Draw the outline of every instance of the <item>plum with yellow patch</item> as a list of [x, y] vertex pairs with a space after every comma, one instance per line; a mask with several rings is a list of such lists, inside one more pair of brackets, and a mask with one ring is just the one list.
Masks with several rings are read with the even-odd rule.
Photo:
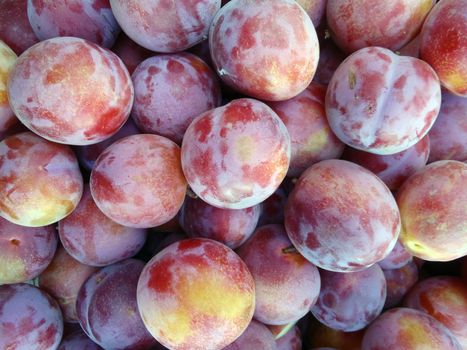
[[4, 42], [0, 40], [0, 135], [2, 134], [18, 122], [18, 121], [10, 107], [9, 102], [7, 91], [7, 83], [9, 74], [13, 67], [16, 61], [17, 57], [13, 50], [7, 46]]
[[255, 288], [252, 276], [244, 262], [228, 247], [216, 241], [200, 238], [193, 238], [174, 243], [159, 253], [145, 266], [138, 283], [137, 295], [138, 305], [142, 318], [148, 330], [163, 345], [176, 350], [197, 350], [208, 349], [219, 350], [231, 343], [243, 333], [251, 321], [255, 306]]
[[90, 186], [93, 199], [99, 209], [112, 220], [124, 226], [139, 228], [147, 228], [161, 225], [169, 221], [177, 214], [183, 203], [187, 187], [180, 163], [180, 147], [170, 140], [161, 136], [149, 134], [136, 134], [119, 140], [106, 149], [98, 158], [91, 173]]
[[30, 132], [25, 132], [8, 137], [0, 143], [0, 215], [10, 221], [19, 225], [35, 227], [44, 226], [61, 220], [75, 209], [81, 197], [83, 189], [83, 180], [76, 157], [68, 146], [54, 143], [46, 140]]
[[311, 81], [317, 67], [319, 52], [319, 45], [315, 29], [309, 17], [303, 8], [293, 0], [278, 0], [274, 1], [264, 0], [251, 1], [247, 0], [232, 0], [218, 11], [211, 25], [209, 40], [211, 55], [214, 66], [224, 83], [245, 95], [264, 100], [274, 101], [287, 100], [297, 95], [305, 89]]
[[400, 210], [402, 222], [400, 241], [411, 254], [422, 259], [430, 261], [448, 261], [456, 259], [467, 254], [467, 218], [466, 214], [467, 202], [467, 164], [457, 161], [446, 160], [432, 163], [410, 177], [403, 185], [397, 193], [397, 200]]
[[237, 252], [249, 269], [255, 282], [256, 296], [256, 307], [254, 315], [255, 319], [269, 325], [284, 325], [297, 320], [306, 315], [317, 300], [321, 285], [319, 272], [315, 265], [306, 260], [292, 245], [282, 225], [268, 225], [258, 228], [250, 239], [239, 248]]
[[420, 55], [422, 59], [431, 65], [438, 75], [442, 85], [451, 92], [462, 97], [467, 97], [467, 40], [466, 42], [467, 32], [467, 0], [444, 0], [437, 3], [427, 18], [423, 26], [421, 33]]
[[458, 277], [436, 276], [421, 281], [414, 286], [406, 297], [404, 301], [405, 306], [423, 311], [435, 318], [447, 327], [454, 335], [461, 345], [463, 349], [467, 349], [467, 284]]
[[16, 225], [3, 218], [0, 218], [0, 284], [9, 284], [25, 282], [36, 277], [44, 271], [51, 262], [54, 256], [57, 245], [57, 240], [56, 231], [53, 226], [48, 226], [33, 228]]
[[362, 350], [397, 349], [412, 350], [421, 349], [459, 350], [463, 349], [453, 335], [445, 326], [435, 319], [422, 311], [406, 308], [394, 308], [384, 313], [378, 318], [366, 329], [362, 343]]
[[10, 73], [8, 84], [8, 93], [11, 106], [16, 115], [30, 130], [51, 141], [73, 145], [83, 145], [96, 143], [108, 138], [117, 132], [129, 117], [133, 101], [133, 87], [130, 76], [122, 61], [114, 53], [86, 40], [72, 37], [59, 37], [39, 42], [21, 55]]
[[265, 104], [257, 100], [242, 98], [202, 114], [192, 122], [185, 133], [182, 145], [182, 167], [187, 180], [193, 191], [203, 200], [212, 205], [220, 208], [241, 209], [253, 206], [265, 200], [279, 187], [287, 172], [290, 160], [291, 148], [290, 137], [285, 125], [273, 110]]

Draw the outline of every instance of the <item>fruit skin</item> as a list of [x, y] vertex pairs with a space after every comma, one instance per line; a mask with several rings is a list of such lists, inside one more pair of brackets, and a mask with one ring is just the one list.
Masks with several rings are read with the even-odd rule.
[[375, 46], [384, 47], [393, 50], [398, 50], [416, 36], [433, 5], [434, 0], [396, 0], [392, 1], [376, 0], [369, 3], [363, 0], [327, 0], [327, 22], [334, 41], [345, 51], [350, 53], [369, 46]]
[[[112, 52], [83, 39], [68, 37], [59, 37], [40, 42], [29, 49], [19, 57], [9, 76], [8, 85], [8, 93], [11, 106], [16, 115], [30, 130], [51, 141], [73, 145], [85, 145], [101, 142], [116, 133], [129, 117], [133, 101], [133, 87], [129, 73], [121, 60]], [[73, 65], [68, 64], [72, 61]]]
[[137, 293], [138, 306], [143, 320], [148, 330], [163, 345], [174, 350], [202, 350], [207, 349], [220, 350], [238, 338], [248, 326], [252, 318], [255, 306], [255, 289], [253, 279], [245, 264], [230, 248], [216, 241], [200, 238], [193, 238], [174, 243], [152, 258], [145, 267], [139, 279]]
[[386, 258], [378, 262], [378, 263], [383, 270], [397, 269], [402, 267], [408, 263], [413, 260], [412, 255], [407, 251], [399, 240], [398, 240], [392, 251], [390, 253]]
[[410, 177], [403, 185], [397, 193], [397, 201], [400, 210], [402, 222], [402, 228], [399, 240], [411, 254], [424, 260], [433, 261], [448, 261], [456, 259], [467, 254], [467, 218], [465, 209], [467, 204], [467, 164], [456, 161], [439, 161], [430, 164], [420, 171]]
[[93, 342], [85, 333], [80, 330], [77, 331], [64, 337], [57, 350], [101, 350], [102, 348]]
[[18, 122], [18, 121], [10, 107], [9, 102], [7, 91], [7, 85], [8, 77], [16, 61], [17, 57], [13, 50], [2, 41], [0, 39], [0, 135], [1, 135]]
[[442, 85], [451, 92], [460, 96], [467, 97], [467, 42], [464, 37], [467, 37], [467, 13], [465, 10], [467, 6], [467, 0], [444, 0], [437, 3], [427, 18], [423, 26], [421, 33], [421, 38], [420, 55], [422, 59], [432, 66], [438, 75]]
[[302, 348], [302, 339], [301, 332], [298, 326], [295, 326], [284, 335], [276, 340], [277, 350], [301, 350]]
[[45, 226], [56, 222], [68, 215], [75, 209], [81, 197], [83, 189], [83, 180], [76, 157], [68, 146], [50, 142], [30, 132], [25, 132], [8, 137], [0, 143], [0, 215], [10, 221], [19, 225], [34, 227]]
[[317, 28], [321, 26], [325, 20], [326, 5], [328, 0], [297, 0], [297, 2], [307, 13], [310, 17], [315, 28]]
[[265, 325], [255, 320], [252, 320], [248, 327], [234, 342], [222, 349], [225, 350], [239, 350], [250, 349], [273, 350], [277, 350], [276, 344], [273, 335]]
[[243, 94], [263, 100], [274, 101], [287, 100], [297, 95], [305, 89], [311, 81], [316, 70], [319, 57], [319, 45], [315, 29], [309, 17], [303, 9], [294, 0], [278, 0], [274, 1], [264, 0], [253, 1], [247, 0], [232, 0], [218, 11], [211, 25], [209, 36], [209, 42], [213, 64], [224, 83]]
[[[384, 155], [400, 152], [414, 145], [427, 134], [433, 124], [440, 109], [441, 101], [441, 91], [438, 78], [434, 70], [425, 62], [416, 58], [404, 56], [399, 56], [387, 49], [376, 47], [369, 47], [360, 50], [347, 57], [337, 69], [330, 81], [326, 96], [326, 112], [331, 128], [340, 140], [353, 148], [372, 153]], [[412, 118], [405, 118], [408, 114]]]
[[383, 259], [390, 253], [396, 243], [400, 229], [400, 215], [395, 201], [390, 191], [376, 175], [358, 165], [342, 160], [325, 160], [310, 167], [302, 174], [289, 197], [285, 211], [285, 226], [289, 237], [296, 248], [302, 255], [317, 266], [327, 270], [339, 272], [349, 272], [362, 270]]
[[332, 349], [362, 350], [361, 346], [364, 330], [352, 332], [345, 332], [333, 329], [326, 326], [314, 318], [313, 317], [304, 336], [304, 342], [310, 349], [323, 347], [327, 350], [327, 346]]
[[221, 0], [202, 0], [180, 1], [150, 0], [109, 0], [114, 15], [125, 33], [138, 44], [150, 50], [165, 53], [173, 53], [185, 50], [193, 46], [207, 37], [209, 26], [215, 14], [220, 9]]
[[386, 279], [387, 287], [387, 293], [385, 305], [385, 309], [394, 307], [399, 304], [407, 293], [417, 282], [419, 277], [419, 273], [417, 265], [412, 260], [405, 265], [399, 268], [392, 269], [388, 270], [383, 270]]

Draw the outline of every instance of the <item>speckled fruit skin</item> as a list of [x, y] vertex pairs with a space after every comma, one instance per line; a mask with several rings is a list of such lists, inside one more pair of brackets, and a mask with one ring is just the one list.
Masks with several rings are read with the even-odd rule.
[[48, 293], [57, 300], [62, 311], [64, 321], [73, 323], [78, 322], [76, 311], [76, 300], [80, 288], [90, 275], [97, 271], [97, 268], [82, 264], [69, 255], [63, 247], [59, 247], [52, 261], [43, 272], [39, 275], [39, 284], [40, 288]]
[[[349, 56], [337, 69], [330, 81], [326, 96], [326, 112], [331, 128], [339, 139], [351, 147], [375, 154], [391, 154], [400, 152], [412, 146], [428, 133], [438, 114], [441, 103], [441, 88], [435, 72], [428, 64], [416, 58], [396, 55], [392, 51], [377, 47], [369, 47], [360, 50]], [[406, 119], [407, 114], [412, 117]]]
[[215, 14], [220, 9], [221, 0], [201, 0], [179, 1], [151, 0], [110, 0], [111, 7], [115, 17], [125, 33], [138, 44], [150, 50], [158, 52], [171, 53], [185, 50], [201, 41], [207, 37], [210, 24]]
[[417, 265], [412, 260], [405, 265], [399, 268], [392, 269], [388, 270], [382, 270], [385, 276], [387, 288], [387, 294], [385, 304], [385, 309], [394, 307], [399, 304], [407, 293], [415, 284], [418, 280], [419, 276], [419, 271]]
[[243, 332], [241, 336], [232, 343], [224, 348], [222, 350], [241, 350], [250, 349], [273, 350], [277, 350], [274, 338], [272, 334], [265, 325], [255, 320], [252, 320], [247, 329]]
[[405, 306], [423, 311], [435, 318], [447, 327], [454, 335], [461, 345], [463, 349], [467, 349], [467, 284], [458, 277], [436, 276], [421, 281], [414, 286], [406, 297], [404, 301]]
[[186, 132], [183, 140], [181, 154], [183, 171], [191, 188], [201, 199], [216, 207], [232, 209], [242, 209], [258, 204], [274, 193], [286, 175], [290, 160], [291, 148], [290, 137], [284, 124], [273, 110], [263, 103], [256, 100], [243, 98], [233, 101], [226, 105], [207, 112], [199, 116], [191, 123]]
[[278, 102], [267, 103], [278, 115], [284, 123], [288, 131], [291, 138], [291, 159], [289, 168], [287, 175], [293, 177], [299, 177], [309, 166], [322, 160], [329, 159], [339, 158], [344, 150], [344, 145], [334, 134], [331, 130], [325, 114], [325, 101], [326, 87], [319, 85], [315, 83], [311, 83], [303, 92], [290, 100]]
[[135, 89], [135, 100], [131, 115], [140, 130], [145, 133], [152, 133], [164, 136], [181, 145], [185, 131], [194, 118], [207, 111], [219, 106], [221, 102], [221, 94], [220, 87], [215, 74], [206, 63], [194, 55], [187, 53], [166, 55], [158, 55], [147, 59], [138, 66], [132, 76]]
[[255, 306], [255, 289], [253, 279], [244, 262], [231, 250], [226, 246], [213, 240], [195, 238], [181, 241], [171, 245], [151, 259], [145, 267], [138, 282], [137, 297], [139, 309], [143, 320], [148, 330], [161, 344], [175, 350], [202, 350], [206, 349], [219, 350], [231, 343], [243, 333], [252, 319]]
[[90, 185], [92, 196], [98, 208], [112, 220], [124, 226], [139, 228], [147, 228], [157, 226], [168, 222], [176, 215], [183, 203], [187, 186], [180, 164], [180, 148], [173, 142], [161, 136], [146, 134], [139, 134], [126, 137], [116, 142], [104, 151], [97, 160], [91, 174]]
[[154, 55], [154, 52], [142, 47], [129, 38], [124, 32], [121, 32], [111, 50], [118, 55], [123, 62], [127, 68], [130, 74], [132, 74], [138, 65], [146, 59]]
[[212, 59], [217, 72], [225, 83], [236, 90], [244, 94], [258, 99], [275, 101], [286, 100], [296, 96], [308, 86], [312, 79], [316, 69], [319, 57], [319, 45], [315, 29], [307, 13], [294, 0], [259, 0], [255, 1], [247, 0], [232, 0], [217, 13], [211, 25], [209, 40]]
[[10, 222], [3, 218], [0, 218], [0, 284], [9, 284], [25, 282], [36, 277], [49, 265], [53, 258], [57, 245], [57, 240], [56, 231], [53, 226], [47, 226], [35, 228], [31, 228], [17, 225]]
[[400, 210], [402, 222], [402, 228], [400, 238], [401, 242], [412, 255], [428, 261], [448, 261], [456, 259], [467, 254], [467, 218], [465, 209], [467, 204], [467, 164], [456, 161], [439, 161], [430, 164], [409, 178], [398, 191], [397, 200]]
[[387, 185], [389, 189], [394, 191], [400, 188], [404, 181], [416, 172], [424, 168], [428, 160], [430, 152], [430, 138], [426, 134], [419, 142], [407, 149], [401, 152], [387, 155], [382, 155], [370, 153], [348, 147], [345, 150], [342, 158], [360, 165], [366, 168], [374, 173]]
[[85, 185], [82, 198], [75, 210], [69, 216], [58, 222], [58, 228], [60, 239], [64, 247], [71, 256], [83, 264], [94, 266], [105, 266], [134, 256], [143, 246], [146, 240], [147, 234], [147, 229], [135, 228], [123, 226], [113, 221], [101, 212], [94, 202], [88, 185]]
[[321, 322], [331, 328], [347, 332], [351, 332], [363, 329], [378, 317], [383, 309], [386, 297], [386, 281], [382, 270], [377, 263], [362, 271], [347, 273], [343, 273], [320, 270], [322, 284], [318, 299], [316, 303], [311, 309], [312, 314]]
[[57, 350], [101, 350], [102, 348], [95, 343], [84, 333], [80, 330], [77, 331], [64, 337]]
[[113, 15], [110, 6], [109, 0], [67, 0], [58, 2], [51, 0], [28, 0], [27, 14], [31, 25], [36, 35], [40, 40], [44, 40], [60, 36], [79, 37], [93, 42], [104, 47], [111, 47], [114, 43], [120, 31], [120, 28]]
[[257, 229], [251, 238], [239, 248], [237, 252], [249, 269], [255, 282], [256, 296], [256, 307], [254, 315], [255, 319], [266, 324], [275, 325], [284, 325], [297, 320], [304, 316], [316, 302], [320, 289], [320, 276], [317, 268], [303, 257], [293, 246], [288, 237], [282, 225], [267, 225]]
[[183, 206], [179, 214], [179, 221], [184, 230], [189, 237], [200, 237], [212, 239], [220, 242], [226, 245], [232, 249], [235, 249], [242, 245], [253, 233], [257, 225], [261, 210], [261, 206], [259, 205], [243, 209], [223, 209], [214, 207], [206, 203], [200, 199], [195, 199], [187, 196]]
[[429, 131], [429, 135], [431, 143], [430, 148], [429, 163], [440, 160], [450, 160], [467, 161], [467, 98], [457, 96], [447, 92], [443, 92], [442, 97], [441, 109], [437, 118], [433, 126]]
[[327, 22], [335, 42], [344, 50], [349, 53], [370, 46], [379, 46], [394, 50], [400, 49], [418, 33], [425, 19], [433, 5], [433, 0], [399, 0], [393, 1], [377, 0], [370, 3], [363, 0], [327, 0]]
[[67, 146], [50, 142], [30, 132], [25, 132], [8, 137], [0, 143], [0, 215], [10, 221], [19, 225], [35, 227], [44, 226], [58, 221], [71, 213], [77, 205], [81, 197], [83, 188], [83, 181], [77, 160], [71, 149]]
[[420, 54], [421, 58], [432, 66], [438, 75], [442, 85], [453, 93], [460, 96], [467, 97], [467, 42], [465, 38], [467, 35], [467, 13], [465, 10], [467, 6], [467, 0], [444, 0], [436, 5], [430, 13], [423, 26], [421, 34], [421, 39]]
[[394, 308], [384, 313], [369, 326], [365, 332], [362, 344], [362, 350], [377, 350], [382, 349], [407, 350], [426, 349], [461, 350], [461, 347], [450, 331], [438, 321], [432, 317], [420, 311], [406, 308]]
[[10, 107], [8, 98], [7, 89], [7, 82], [9, 74], [15, 63], [17, 58], [16, 54], [4, 42], [0, 40], [0, 134], [6, 131], [17, 122], [17, 118], [15, 117], [13, 112]]
[[387, 270], [401, 268], [409, 262], [413, 260], [412, 255], [407, 251], [399, 240], [398, 240], [392, 251], [386, 257], [386, 258], [378, 262], [381, 268]]
[[18, 56], [27, 49], [35, 44], [39, 41], [34, 32], [29, 22], [27, 15], [27, 0], [2, 0], [0, 3], [0, 40], [4, 41]]
[[295, 326], [283, 336], [278, 339], [276, 339], [276, 342], [277, 350], [302, 350], [302, 338], [300, 330], [298, 326]]
[[362, 270], [383, 259], [390, 253], [396, 243], [400, 229], [400, 217], [396, 203], [390, 191], [376, 175], [358, 165], [342, 160], [326, 160], [312, 166], [302, 174], [289, 197], [285, 211], [285, 226], [292, 243], [303, 256], [316, 265], [327, 270], [339, 272], [349, 272]]
[[30, 350], [33, 343], [35, 350], [48, 350], [57, 348], [62, 337], [63, 331], [63, 319], [57, 302], [44, 292], [37, 288], [28, 284], [0, 285], [0, 349]]
[[99, 142], [115, 134], [128, 118], [133, 103], [133, 87], [130, 76], [123, 63], [115, 54], [83, 39], [68, 37], [59, 37], [40, 42], [21, 55], [10, 73], [8, 84], [8, 93], [11, 106], [17, 117], [30, 129], [41, 136], [54, 142], [76, 145], [85, 145]]
[[144, 262], [133, 259], [129, 259], [103, 268], [94, 274], [84, 283], [79, 292], [76, 305], [79, 322], [82, 328], [93, 341], [106, 349], [145, 350], [156, 344], [155, 340], [146, 329], [138, 312], [136, 297], [136, 288], [140, 274], [144, 267]]

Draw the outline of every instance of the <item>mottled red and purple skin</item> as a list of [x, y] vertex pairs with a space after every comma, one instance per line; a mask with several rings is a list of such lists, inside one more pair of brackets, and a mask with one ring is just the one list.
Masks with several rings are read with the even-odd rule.
[[180, 163], [180, 147], [173, 142], [161, 136], [149, 134], [139, 134], [120, 139], [109, 147], [99, 156], [91, 173], [90, 184], [92, 196], [98, 208], [107, 216], [114, 221], [124, 226], [139, 228], [147, 228], [157, 226], [167, 222], [175, 216], [183, 204], [187, 187]]
[[467, 42], [465, 39], [467, 36], [467, 13], [465, 9], [467, 6], [467, 0], [444, 0], [436, 5], [430, 13], [423, 26], [421, 33], [421, 37], [420, 54], [421, 58], [432, 66], [438, 75], [442, 85], [453, 93], [460, 96], [467, 97]]
[[430, 164], [420, 171], [410, 177], [403, 185], [397, 193], [397, 202], [399, 206], [402, 222], [400, 241], [411, 254], [422, 259], [430, 261], [450, 261], [461, 257], [467, 254], [467, 218], [466, 214], [467, 200], [467, 163], [456, 161], [439, 161]]
[[317, 300], [320, 290], [320, 276], [317, 268], [303, 257], [293, 246], [288, 237], [282, 225], [267, 225], [257, 229], [251, 238], [239, 248], [237, 252], [249, 269], [255, 282], [256, 296], [256, 306], [254, 318], [259, 321], [269, 325], [284, 325], [297, 320], [306, 315]]
[[123, 226], [112, 220], [99, 210], [93, 199], [88, 185], [85, 185], [83, 196], [76, 209], [68, 216], [58, 223], [58, 228], [60, 239], [64, 247], [71, 256], [83, 264], [94, 266], [106, 266], [134, 256], [142, 248], [145, 243], [147, 235], [147, 229], [129, 227]]
[[337, 45], [345, 51], [350, 53], [365, 47], [376, 46], [397, 50], [401, 48], [416, 36], [433, 5], [433, 0], [397, 0], [393, 1], [377, 0], [370, 3], [364, 0], [328, 0], [326, 9], [328, 26]]
[[397, 269], [402, 267], [408, 263], [413, 259], [412, 255], [407, 251], [399, 240], [398, 240], [392, 251], [391, 251], [387, 257], [380, 261], [378, 263], [383, 270]]
[[138, 66], [132, 75], [132, 79], [135, 90], [135, 98], [131, 116], [141, 131], [145, 133], [152, 133], [164, 136], [181, 145], [185, 131], [193, 120], [199, 115], [221, 105], [221, 91], [216, 75], [206, 63], [194, 55], [187, 53], [166, 55], [158, 55], [147, 59]]
[[360, 330], [366, 327], [379, 316], [383, 309], [386, 297], [386, 281], [382, 270], [377, 263], [362, 271], [344, 273], [321, 270], [320, 272], [322, 284], [318, 299], [316, 303], [311, 309], [312, 314], [321, 322], [331, 328], [347, 332], [351, 332]]
[[304, 342], [310, 349], [324, 347], [324, 348], [352, 350], [360, 350], [362, 349], [361, 345], [364, 331], [363, 330], [352, 332], [345, 332], [333, 329], [326, 326], [314, 318], [313, 318], [310, 323], [304, 338]]
[[325, 20], [325, 16], [327, 0], [297, 0], [296, 2], [304, 9], [309, 16], [315, 28], [318, 28]]
[[338, 67], [329, 84], [326, 96], [326, 112], [331, 128], [339, 139], [351, 147], [375, 154], [390, 154], [401, 152], [415, 144], [426, 135], [433, 124], [440, 109], [441, 101], [441, 90], [438, 78], [433, 69], [425, 62], [416, 58], [405, 56], [399, 56], [387, 49], [379, 47], [369, 47], [360, 50], [351, 55]]
[[74, 332], [63, 338], [57, 350], [102, 350], [102, 348], [90, 339], [83, 331], [79, 330], [79, 331]]
[[345, 145], [335, 136], [330, 127], [325, 114], [325, 101], [326, 87], [312, 82], [304, 91], [295, 97], [287, 101], [273, 102], [267, 103], [278, 115], [284, 123], [289, 133], [291, 140], [291, 160], [287, 175], [291, 177], [298, 177], [310, 166], [322, 160], [339, 158], [344, 150]]
[[97, 268], [82, 264], [67, 253], [65, 249], [60, 246], [51, 262], [43, 272], [39, 275], [39, 284], [40, 288], [48, 293], [57, 300], [62, 311], [64, 321], [73, 323], [78, 322], [76, 311], [76, 301], [78, 293], [81, 287], [91, 274], [97, 271]]
[[404, 306], [424, 311], [445, 325], [454, 335], [461, 345], [462, 349], [467, 349], [467, 284], [458, 277], [436, 276], [421, 281], [412, 288], [404, 301]]
[[87, 335], [96, 343], [106, 349], [145, 350], [156, 344], [156, 342], [146, 329], [139, 313], [136, 298], [136, 290], [139, 277], [144, 267], [144, 262], [134, 259], [129, 259], [103, 268], [92, 275], [83, 285], [78, 294], [76, 306], [79, 323]]
[[47, 226], [34, 228], [16, 225], [3, 218], [0, 218], [0, 284], [9, 284], [25, 282], [38, 276], [41, 272], [45, 270], [52, 260], [57, 246], [57, 237], [55, 228], [52, 226]]
[[383, 259], [390, 253], [396, 243], [399, 234], [401, 222], [397, 205], [390, 191], [378, 177], [363, 167], [343, 160], [326, 160], [312, 166], [302, 174], [289, 197], [285, 211], [285, 226], [292, 243], [303, 256], [316, 265], [327, 270], [339, 272], [350, 272], [362, 270]]
[[118, 55], [123, 62], [127, 68], [130, 74], [132, 74], [138, 65], [146, 59], [154, 55], [154, 52], [142, 47], [129, 38], [124, 32], [121, 32], [111, 50]]
[[29, 22], [27, 14], [27, 0], [2, 0], [0, 3], [0, 40], [4, 41], [17, 55], [19, 55], [39, 41], [34, 32]]
[[196, 199], [187, 196], [184, 204], [179, 214], [179, 218], [180, 224], [185, 232], [190, 237], [200, 237], [212, 239], [220, 242], [226, 245], [232, 249], [236, 249], [246, 241], [253, 233], [257, 225], [261, 210], [260, 205], [238, 210], [217, 208], [210, 205], [198, 198]]
[[447, 92], [443, 92], [440, 112], [433, 126], [428, 133], [431, 142], [429, 159], [429, 163], [440, 160], [450, 160], [467, 161], [467, 98], [457, 96]]
[[271, 224], [284, 224], [284, 209], [286, 204], [287, 198], [287, 194], [284, 188], [281, 186], [269, 197], [261, 203], [261, 212], [260, 217], [258, 222], [258, 226], [261, 226]]
[[319, 57], [319, 45], [315, 29], [307, 13], [294, 0], [279, 0], [275, 1], [263, 0], [254, 1], [248, 0], [234, 0], [223, 6], [216, 15], [211, 26], [209, 40], [212, 59], [217, 72], [227, 85], [244, 94], [258, 99], [274, 101], [287, 100], [299, 94], [310, 84], [316, 69]]
[[4, 133], [18, 122], [18, 121], [10, 107], [9, 102], [7, 91], [7, 83], [9, 74], [13, 67], [16, 61], [17, 57], [13, 50], [7, 45], [2, 41], [0, 39], [0, 135], [4, 134]]
[[298, 326], [295, 326], [283, 336], [277, 339], [276, 340], [276, 344], [277, 350], [302, 350], [302, 338], [300, 330]]
[[0, 144], [0, 215], [10, 221], [19, 225], [35, 227], [44, 226], [57, 222], [72, 212], [77, 205], [81, 197], [83, 188], [83, 180], [76, 157], [69, 147], [48, 141], [30, 132], [25, 132], [5, 138]]
[[419, 142], [407, 149], [401, 152], [385, 155], [381, 155], [367, 152], [347, 147], [344, 152], [342, 158], [362, 166], [373, 172], [387, 185], [390, 190], [394, 191], [398, 190], [407, 179], [419, 170], [423, 169], [427, 163], [430, 152], [430, 138], [426, 134]]
[[224, 350], [241, 350], [250, 349], [273, 350], [277, 350], [277, 348], [273, 335], [265, 325], [253, 319], [246, 330], [242, 333], [240, 337], [236, 339], [233, 343], [221, 349]]
[[29, 350], [33, 344], [33, 350], [48, 350], [57, 348], [62, 337], [63, 331], [63, 320], [58, 303], [46, 293], [35, 287], [27, 284], [0, 285], [0, 348], [7, 350]]
[[347, 56], [347, 55], [340, 50], [334, 43], [331, 39], [327, 37], [320, 41], [320, 53], [319, 60], [316, 72], [313, 78], [313, 81], [319, 84], [328, 85], [334, 73], [338, 67]]
[[373, 322], [366, 330], [363, 338], [362, 349], [367, 350], [394, 349], [414, 350], [420, 349], [461, 350], [461, 346], [450, 331], [442, 324], [434, 318], [423, 312], [417, 310], [406, 308], [394, 308], [384, 313]]
[[110, 146], [115, 142], [127, 136], [133, 135], [141, 133], [131, 118], [126, 121], [126, 122], [118, 131], [118, 132], [109, 138], [105, 140], [95, 144], [83, 146], [76, 146], [73, 148], [81, 166], [88, 171], [90, 171], [93, 169], [95, 162], [99, 156], [106, 148]]
[[254, 281], [244, 262], [228, 247], [218, 242], [202, 238], [193, 238], [174, 243], [152, 258], [145, 267], [138, 282], [137, 297], [139, 309], [143, 320], [150, 333], [163, 345], [169, 348], [181, 350], [221, 349], [231, 343], [243, 333], [252, 319], [255, 306], [255, 290]]
[[265, 200], [279, 187], [287, 172], [290, 160], [291, 148], [290, 137], [285, 126], [276, 113], [265, 104], [256, 100], [244, 98], [233, 101], [226, 105], [204, 113], [195, 119], [188, 128], [183, 139], [181, 154], [183, 171], [192, 190], [202, 199], [212, 205], [220, 208], [241, 209], [253, 206]]
[[399, 268], [392, 269], [388, 270], [383, 270], [384, 275], [386, 280], [387, 289], [387, 293], [386, 300], [384, 306], [385, 309], [392, 308], [399, 304], [407, 293], [417, 282], [419, 278], [419, 271], [417, 266], [412, 260], [405, 265]]
[[36, 35], [41, 41], [59, 36], [76, 37], [88, 40], [101, 46], [109, 48], [113, 45], [120, 31], [120, 28], [111, 11], [109, 0], [67, 0], [63, 1], [43, 0], [28, 0], [27, 14], [32, 28]]
[[129, 73], [121, 60], [112, 52], [83, 39], [68, 37], [59, 37], [40, 42], [29, 49], [19, 57], [10, 73], [8, 84], [8, 93], [11, 106], [17, 117], [30, 129], [41, 136], [54, 142], [76, 145], [83, 145], [97, 143], [115, 134], [126, 121], [130, 113], [133, 101], [133, 87]]
[[110, 0], [111, 7], [114, 15], [125, 33], [138, 44], [152, 51], [168, 53], [178, 52], [190, 48], [207, 37], [210, 24], [215, 14], [220, 9], [221, 0], [200, 0], [178, 1], [156, 0]]

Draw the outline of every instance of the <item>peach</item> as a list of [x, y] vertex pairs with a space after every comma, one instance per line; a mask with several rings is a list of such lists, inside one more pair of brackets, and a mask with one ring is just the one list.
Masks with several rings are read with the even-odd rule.
[[399, 304], [407, 293], [417, 282], [419, 277], [419, 273], [417, 265], [412, 261], [401, 267], [388, 270], [383, 270], [384, 275], [386, 280], [387, 289], [387, 293], [385, 305], [385, 308], [391, 308]]
[[172, 349], [183, 350], [198, 350], [207, 349], [220, 350], [237, 339], [246, 329], [252, 318], [255, 306], [255, 289], [253, 279], [245, 264], [230, 248], [216, 241], [200, 238], [193, 238], [174, 243], [152, 258], [145, 267], [138, 282], [137, 295], [138, 305], [143, 321], [150, 332], [161, 344]]
[[83, 180], [76, 157], [68, 146], [57, 144], [46, 140], [30, 132], [26, 132], [11, 136], [0, 142], [0, 215], [10, 221], [19, 225], [35, 227], [48, 225], [56, 222], [68, 215], [75, 209], [81, 197], [83, 189]]
[[467, 42], [465, 38], [467, 35], [467, 13], [465, 9], [467, 6], [467, 0], [443, 0], [442, 2], [438, 2], [427, 18], [422, 28], [421, 35], [420, 55], [422, 59], [432, 66], [436, 72], [443, 86], [453, 93], [460, 96], [467, 97]]
[[338, 67], [329, 84], [326, 96], [326, 112], [331, 128], [339, 139], [351, 147], [367, 152], [384, 155], [400, 152], [412, 146], [425, 136], [435, 121], [441, 106], [441, 91], [438, 77], [432, 68], [425, 62], [416, 58], [404, 56], [399, 56], [387, 49], [378, 47], [367, 47], [352, 54]]
[[8, 84], [8, 92], [11, 106], [17, 117], [30, 129], [42, 137], [56, 142], [75, 145], [85, 145], [99, 142], [115, 134], [128, 118], [133, 103], [133, 88], [130, 76], [121, 60], [111, 52], [83, 39], [68, 37], [60, 37], [43, 41], [33, 46], [21, 55], [10, 73]]
[[335, 42], [344, 50], [350, 53], [368, 46], [377, 46], [397, 50], [401, 48], [416, 36], [433, 5], [433, 0], [395, 0], [391, 1], [377, 0], [370, 2], [363, 0], [327, 0], [327, 22]]
[[16, 225], [0, 217], [0, 284], [9, 284], [25, 282], [38, 276], [41, 272], [45, 270], [52, 260], [56, 251], [57, 243], [56, 231], [53, 226], [48, 226], [33, 228]]
[[409, 178], [398, 191], [397, 200], [400, 210], [402, 222], [402, 228], [400, 238], [401, 242], [411, 254], [428, 261], [448, 261], [456, 259], [467, 254], [467, 218], [466, 214], [467, 196], [467, 164], [456, 161], [439, 161], [430, 164]]
[[8, 77], [16, 61], [17, 57], [15, 53], [2, 41], [0, 39], [0, 135], [6, 131], [14, 125], [18, 121], [10, 107], [9, 102], [7, 91], [7, 83]]
[[217, 72], [227, 85], [244, 94], [258, 99], [276, 101], [289, 99], [297, 95], [305, 89], [311, 81], [317, 66], [319, 55], [319, 45], [315, 29], [307, 13], [294, 0], [278, 0], [274, 1], [264, 0], [251, 1], [247, 0], [232, 0], [218, 11], [212, 23], [209, 35], [209, 41], [212, 59]]
[[224, 348], [222, 350], [241, 350], [250, 349], [273, 350], [277, 350], [276, 344], [273, 336], [265, 325], [253, 319], [246, 330], [232, 343]]
[[215, 14], [220, 9], [221, 0], [201, 0], [179, 1], [151, 0], [109, 0], [114, 15], [125, 33], [139, 45], [156, 52], [173, 53], [187, 49], [206, 38], [209, 30], [209, 26]]
[[326, 160], [315, 164], [306, 170], [299, 179], [289, 197], [285, 210], [285, 226], [291, 241], [302, 255], [317, 266], [327, 270], [339, 272], [349, 272], [363, 270], [386, 257], [391, 251], [396, 243], [400, 229], [400, 217], [397, 205], [390, 191], [376, 175], [358, 165], [342, 160]]

